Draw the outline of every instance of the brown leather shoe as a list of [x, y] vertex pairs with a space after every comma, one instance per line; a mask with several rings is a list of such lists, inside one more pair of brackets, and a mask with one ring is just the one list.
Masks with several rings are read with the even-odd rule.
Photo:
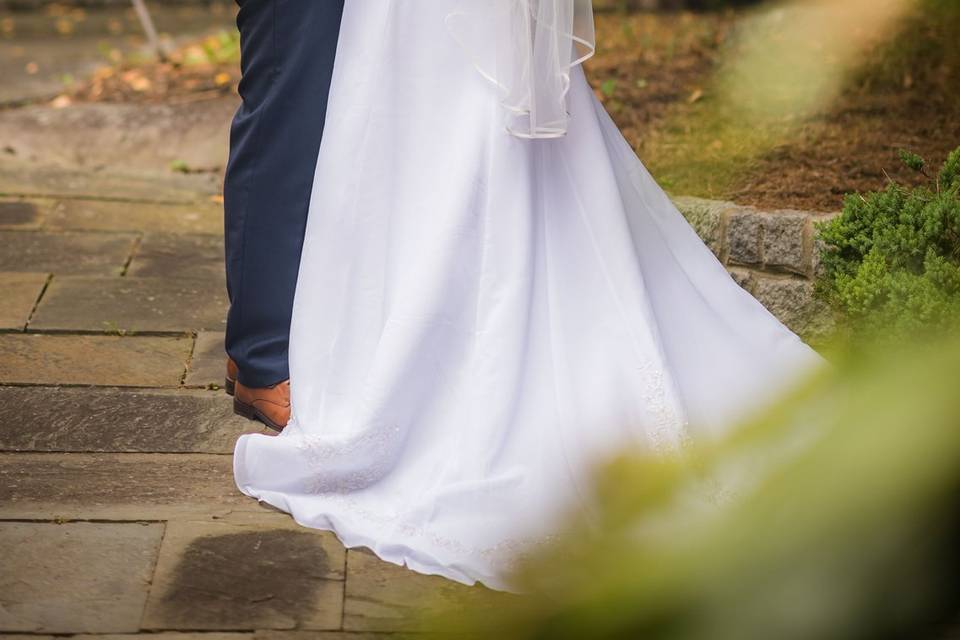
[[252, 420], [256, 420], [277, 431], [282, 431], [289, 421], [291, 408], [289, 380], [266, 388], [249, 388], [238, 382], [235, 382], [234, 413]]
[[225, 389], [227, 394], [233, 396], [235, 393], [235, 388], [238, 376], [238, 366], [229, 356], [227, 359], [225, 381]]

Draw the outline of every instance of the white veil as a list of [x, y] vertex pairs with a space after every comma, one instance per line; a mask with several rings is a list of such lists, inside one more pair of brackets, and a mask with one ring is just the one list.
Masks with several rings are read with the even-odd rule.
[[501, 90], [504, 108], [509, 112], [507, 128], [512, 135], [524, 138], [555, 138], [566, 134], [569, 117], [566, 98], [569, 90], [571, 69], [591, 57], [595, 50], [595, 35], [591, 0], [460, 0], [458, 9], [447, 16], [446, 21], [450, 31], [471, 58], [478, 71]]

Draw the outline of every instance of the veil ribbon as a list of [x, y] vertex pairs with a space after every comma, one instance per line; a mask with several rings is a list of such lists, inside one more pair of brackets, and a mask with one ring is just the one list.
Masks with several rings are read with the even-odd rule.
[[460, 0], [458, 8], [446, 17], [447, 28], [466, 52], [481, 75], [496, 86], [502, 92], [502, 105], [508, 113], [507, 129], [514, 136], [531, 139], [562, 137], [568, 130], [567, 96], [570, 88], [571, 70], [592, 56], [596, 50], [592, 0]]

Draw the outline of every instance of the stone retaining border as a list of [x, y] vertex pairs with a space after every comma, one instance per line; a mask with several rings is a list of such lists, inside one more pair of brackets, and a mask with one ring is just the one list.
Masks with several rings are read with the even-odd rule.
[[819, 271], [819, 245], [814, 224], [834, 218], [838, 213], [820, 213], [791, 210], [765, 210], [728, 202], [683, 196], [674, 198], [674, 202], [686, 219], [741, 286], [752, 294], [792, 330], [807, 339], [815, 341], [826, 337], [835, 325], [834, 318], [825, 304], [814, 296], [814, 280]]

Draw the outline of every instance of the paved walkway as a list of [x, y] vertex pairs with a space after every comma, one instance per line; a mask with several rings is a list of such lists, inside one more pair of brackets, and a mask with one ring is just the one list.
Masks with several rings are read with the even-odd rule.
[[285, 515], [265, 508], [238, 493], [233, 484], [230, 453], [236, 437], [256, 427], [232, 415], [230, 402], [221, 390], [225, 300], [222, 264], [221, 205], [208, 193], [164, 180], [153, 181], [2, 166], [0, 176], [0, 496], [0, 634], [120, 634], [229, 631], [231, 637], [286, 637], [284, 630], [317, 631], [311, 637], [335, 639], [378, 637], [417, 629], [410, 617], [442, 601], [479, 592], [382, 563], [366, 551], [346, 551], [332, 535], [299, 528]]

